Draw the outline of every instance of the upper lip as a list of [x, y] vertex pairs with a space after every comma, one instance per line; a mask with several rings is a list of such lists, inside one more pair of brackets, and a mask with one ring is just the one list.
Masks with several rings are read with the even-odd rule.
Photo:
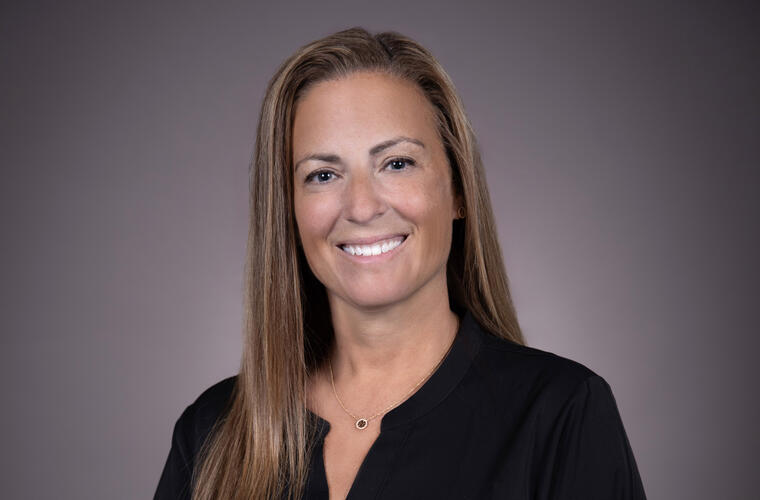
[[367, 245], [372, 244], [377, 242], [402, 236], [406, 237], [409, 233], [390, 233], [390, 234], [375, 236], [360, 238], [353, 239], [349, 241], [345, 241], [338, 243], [338, 246], [353, 245]]

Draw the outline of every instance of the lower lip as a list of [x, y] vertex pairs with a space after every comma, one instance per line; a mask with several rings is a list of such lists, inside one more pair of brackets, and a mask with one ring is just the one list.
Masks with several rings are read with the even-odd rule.
[[345, 251], [339, 247], [336, 247], [337, 251], [341, 253], [344, 256], [357, 263], [377, 263], [386, 261], [393, 257], [405, 247], [406, 242], [409, 238], [408, 234], [401, 243], [393, 249], [385, 253], [382, 253], [378, 255], [353, 255]]

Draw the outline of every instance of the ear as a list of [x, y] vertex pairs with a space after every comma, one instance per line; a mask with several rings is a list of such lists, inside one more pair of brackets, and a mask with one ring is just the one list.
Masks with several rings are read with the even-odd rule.
[[460, 207], [464, 207], [464, 197], [459, 194], [455, 194], [454, 198], [454, 202], [452, 208], [452, 214], [451, 216], [453, 220], [459, 219], [459, 211]]

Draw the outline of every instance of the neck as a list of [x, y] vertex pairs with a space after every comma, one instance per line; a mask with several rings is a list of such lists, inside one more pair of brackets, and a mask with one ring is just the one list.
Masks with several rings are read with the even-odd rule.
[[450, 309], [444, 273], [441, 279], [435, 280], [414, 295], [401, 302], [370, 310], [356, 307], [336, 297], [330, 297], [330, 302], [335, 338], [335, 344], [330, 359], [336, 387], [355, 408], [374, 407], [378, 400], [384, 400], [412, 387], [440, 361], [452, 342], [457, 330], [458, 318]]

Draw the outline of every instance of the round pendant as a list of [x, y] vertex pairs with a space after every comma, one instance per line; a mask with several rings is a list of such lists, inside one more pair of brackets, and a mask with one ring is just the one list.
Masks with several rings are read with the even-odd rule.
[[366, 428], [368, 424], [368, 422], [366, 419], [362, 418], [356, 421], [356, 428], [361, 430]]

